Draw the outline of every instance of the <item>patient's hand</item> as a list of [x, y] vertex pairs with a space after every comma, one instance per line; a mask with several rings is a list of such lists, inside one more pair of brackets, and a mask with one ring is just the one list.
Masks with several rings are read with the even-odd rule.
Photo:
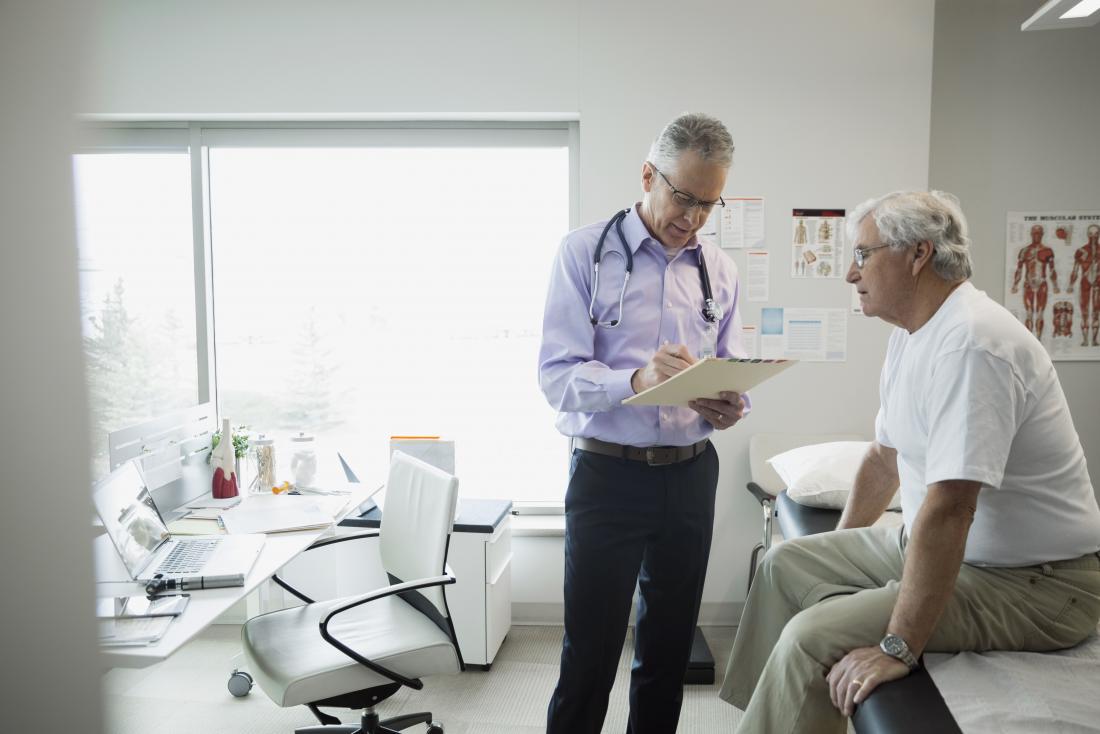
[[852, 716], [855, 705], [863, 702], [879, 684], [905, 677], [910, 672], [908, 666], [899, 660], [883, 653], [878, 646], [855, 648], [834, 665], [826, 676], [833, 705], [846, 716]]
[[745, 405], [743, 398], [737, 392], [722, 392], [720, 400], [700, 398], [689, 402], [689, 406], [698, 413], [717, 430], [724, 430], [733, 426], [742, 418]]

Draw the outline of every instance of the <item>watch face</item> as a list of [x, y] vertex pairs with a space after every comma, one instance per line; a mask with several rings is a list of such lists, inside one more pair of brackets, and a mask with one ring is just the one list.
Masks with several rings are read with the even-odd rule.
[[897, 656], [907, 651], [907, 645], [900, 637], [891, 634], [886, 636], [882, 642], [883, 649], [889, 654]]

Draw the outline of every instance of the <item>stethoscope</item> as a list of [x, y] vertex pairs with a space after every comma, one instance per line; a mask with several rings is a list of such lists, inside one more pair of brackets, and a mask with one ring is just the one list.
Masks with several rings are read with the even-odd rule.
[[[633, 256], [622, 229], [622, 221], [632, 209], [628, 208], [615, 213], [605, 226], [598, 240], [594, 255], [594, 282], [588, 311], [592, 325], [607, 328], [615, 328], [621, 323], [623, 315], [623, 303], [625, 292], [633, 270]], [[599, 286], [599, 276], [604, 244], [607, 235], [614, 224], [626, 258], [626, 268], [618, 302], [618, 318], [607, 321], [599, 321], [594, 314], [595, 301]], [[701, 246], [697, 248], [698, 265], [704, 298], [702, 314], [707, 323], [714, 324], [721, 320], [723, 313], [721, 306], [714, 301], [707, 267]]]

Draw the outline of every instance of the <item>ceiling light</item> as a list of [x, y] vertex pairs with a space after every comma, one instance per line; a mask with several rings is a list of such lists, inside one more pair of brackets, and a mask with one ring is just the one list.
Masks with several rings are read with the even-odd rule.
[[1082, 0], [1073, 7], [1060, 16], [1061, 19], [1071, 19], [1088, 17], [1100, 9], [1100, 0]]
[[1100, 13], [1095, 12], [1100, 8], [1100, 0], [1047, 0], [1036, 12], [1021, 25], [1021, 30], [1028, 31], [1077, 28], [1092, 26], [1100, 21]]

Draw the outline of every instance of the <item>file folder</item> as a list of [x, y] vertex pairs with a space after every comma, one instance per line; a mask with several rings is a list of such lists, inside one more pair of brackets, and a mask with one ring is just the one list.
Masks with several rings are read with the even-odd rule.
[[795, 364], [798, 360], [737, 359], [705, 358], [665, 381], [623, 401], [623, 405], [638, 406], [665, 405], [686, 407], [690, 401], [701, 398], [720, 399], [719, 393], [726, 391], [743, 393], [755, 386], [779, 374]]

